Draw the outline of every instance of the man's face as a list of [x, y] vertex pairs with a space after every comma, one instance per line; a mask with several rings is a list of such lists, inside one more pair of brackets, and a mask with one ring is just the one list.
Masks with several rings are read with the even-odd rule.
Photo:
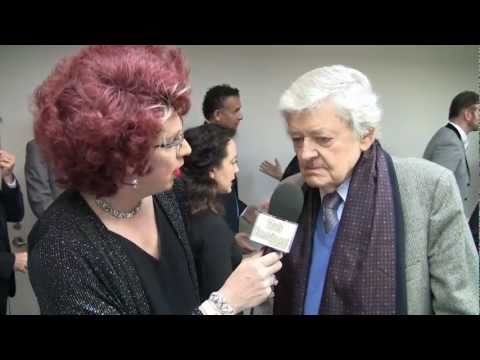
[[239, 124], [243, 117], [241, 110], [241, 102], [239, 96], [231, 96], [224, 99], [222, 108], [215, 111], [214, 116], [214, 122], [222, 126], [235, 129], [239, 126]]
[[288, 132], [293, 142], [294, 148], [299, 161], [300, 170], [305, 180], [310, 187], [319, 188], [322, 193], [329, 193], [334, 191], [346, 178], [350, 176], [362, 152], [368, 149], [375, 139], [374, 131], [361, 139], [337, 116], [334, 106], [330, 101], [313, 110], [292, 114], [287, 117]]

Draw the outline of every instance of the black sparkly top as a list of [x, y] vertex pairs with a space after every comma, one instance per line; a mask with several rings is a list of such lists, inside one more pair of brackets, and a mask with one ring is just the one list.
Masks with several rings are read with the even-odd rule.
[[203, 210], [191, 216], [190, 221], [189, 238], [193, 253], [196, 265], [199, 284], [201, 301], [207, 300], [212, 292], [219, 290], [234, 269], [239, 265], [242, 259], [242, 255], [241, 251], [237, 246], [234, 240], [234, 235], [222, 216], [216, 214], [209, 210]]
[[132, 261], [141, 280], [142, 285], [152, 309], [152, 314], [191, 314], [193, 309], [197, 304], [195, 302], [193, 282], [189, 278], [188, 268], [186, 262], [178, 261], [183, 255], [183, 250], [178, 241], [175, 233], [163, 210], [159, 206], [155, 206], [155, 214], [160, 238], [159, 245], [159, 259], [155, 258], [134, 243], [118, 234], [112, 232], [112, 235], [118, 238], [125, 250], [128, 256]]
[[[161, 212], [164, 216], [162, 221], [170, 224], [171, 236], [167, 237], [168, 246], [176, 249], [168, 259], [169, 264], [175, 263], [175, 269], [167, 266], [162, 269], [162, 278], [165, 286], [151, 292], [150, 285], [145, 291], [145, 278], [126, 248], [119, 237], [107, 229], [78, 192], [69, 190], [60, 195], [35, 224], [28, 238], [29, 250], [28, 266], [31, 283], [39, 304], [41, 314], [141, 314], [168, 313], [172, 314], [199, 313], [195, 306], [199, 305], [198, 285], [194, 261], [180, 212], [173, 192], [167, 192], [155, 195], [154, 199], [157, 215]], [[181, 293], [186, 298], [180, 303], [172, 302], [179, 295], [169, 296], [172, 289]], [[161, 297], [153, 302], [151, 293]], [[181, 286], [172, 288], [179, 281], [183, 282]], [[164, 307], [158, 307], [159, 303], [169, 304]], [[171, 273], [183, 269], [179, 272]]]

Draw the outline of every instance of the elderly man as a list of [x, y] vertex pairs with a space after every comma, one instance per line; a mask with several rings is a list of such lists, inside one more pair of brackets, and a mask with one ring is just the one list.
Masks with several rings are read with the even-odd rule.
[[366, 76], [354, 69], [337, 65], [313, 70], [298, 78], [283, 95], [280, 101], [280, 109], [285, 117], [304, 180], [305, 200], [296, 236], [289, 254], [284, 257], [283, 268], [279, 274], [274, 306], [274, 314], [479, 314], [478, 258], [462, 208], [462, 201], [452, 173], [443, 167], [421, 159], [398, 159], [385, 152], [376, 138], [381, 115], [376, 96]]

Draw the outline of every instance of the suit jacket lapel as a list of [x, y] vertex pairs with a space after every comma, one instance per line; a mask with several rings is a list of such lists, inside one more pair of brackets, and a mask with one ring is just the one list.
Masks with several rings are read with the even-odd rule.
[[445, 127], [451, 130], [456, 134], [458, 138], [462, 143], [463, 145], [463, 143], [460, 132], [458, 130], [456, 127], [449, 123], [445, 126]]
[[449, 123], [445, 126], [445, 127], [451, 130], [455, 133], [462, 144], [463, 150], [464, 148], [465, 159], [467, 170], [468, 176], [470, 180], [471, 176], [468, 162], [464, 145], [463, 146], [463, 141], [460, 133], [456, 127]]

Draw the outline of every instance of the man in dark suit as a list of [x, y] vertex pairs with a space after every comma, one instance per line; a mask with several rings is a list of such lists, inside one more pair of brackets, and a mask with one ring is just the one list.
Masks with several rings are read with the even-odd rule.
[[24, 167], [27, 191], [27, 195], [30, 206], [37, 219], [61, 193], [62, 191], [56, 183], [52, 169], [47, 164], [42, 156], [39, 148], [35, 140], [32, 140], [27, 143], [26, 152], [25, 169]]
[[[471, 184], [472, 165], [476, 168], [477, 164], [468, 164], [466, 155], [466, 151], [468, 147], [468, 140], [467, 136], [470, 132], [479, 130], [480, 126], [480, 106], [479, 95], [472, 91], [463, 91], [456, 96], [452, 101], [449, 111], [449, 120], [448, 124], [437, 131], [428, 144], [424, 153], [424, 158], [445, 167], [453, 172], [462, 197], [465, 212], [467, 211], [466, 206], [469, 201], [468, 195]], [[477, 220], [471, 217], [470, 223], [472, 234], [478, 247], [478, 191], [475, 195], [476, 209], [473, 213], [473, 217], [477, 216]]]
[[18, 182], [13, 174], [13, 170], [15, 163], [15, 157], [11, 154], [4, 150], [0, 150], [0, 169], [2, 178], [1, 182], [0, 197], [0, 315], [5, 315], [7, 311], [7, 298], [15, 295], [16, 288], [15, 283], [15, 271], [20, 271], [25, 272], [27, 268], [27, 252], [20, 252], [13, 254], [11, 251], [8, 233], [7, 222], [18, 222], [22, 220], [24, 215], [23, 197]]
[[[206, 120], [205, 123], [215, 123], [225, 127], [237, 129], [240, 123], [243, 119], [243, 115], [241, 111], [242, 104], [240, 98], [239, 90], [228, 85], [224, 84], [222, 85], [217, 85], [209, 89], [205, 95], [202, 106], [203, 114]], [[254, 249], [248, 242], [248, 235], [243, 233], [239, 233], [239, 216], [246, 207], [245, 203], [239, 199], [238, 183], [236, 179], [232, 185], [232, 189], [231, 193], [222, 195], [223, 203], [225, 211], [224, 218], [231, 229], [236, 235], [237, 244], [245, 251], [253, 251]]]

